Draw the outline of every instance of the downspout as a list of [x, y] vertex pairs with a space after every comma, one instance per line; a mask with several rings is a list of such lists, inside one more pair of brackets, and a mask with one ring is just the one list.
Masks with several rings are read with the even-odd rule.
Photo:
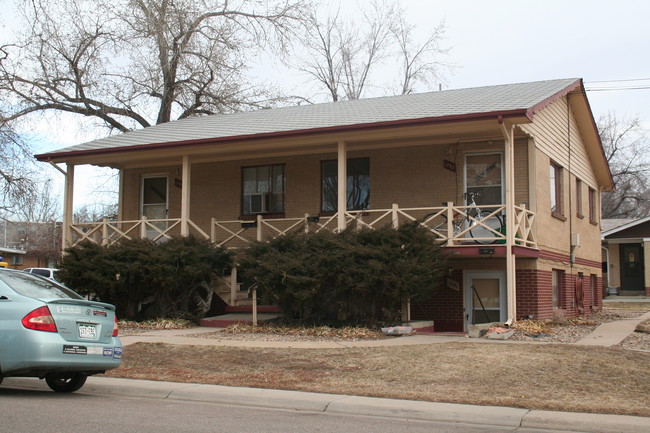
[[609, 268], [610, 270], [609, 263], [609, 251], [608, 247], [602, 246], [601, 244], [601, 248], [605, 251], [606, 256], [607, 270], [607, 288], [609, 289], [611, 286], [610, 279], [610, 275]]
[[507, 317], [506, 324], [511, 325], [516, 321], [516, 284], [515, 257], [513, 252], [515, 219], [514, 210], [514, 129], [516, 125], [505, 125], [502, 118], [499, 116], [499, 123], [504, 137], [505, 145], [505, 195], [506, 217], [506, 271]]

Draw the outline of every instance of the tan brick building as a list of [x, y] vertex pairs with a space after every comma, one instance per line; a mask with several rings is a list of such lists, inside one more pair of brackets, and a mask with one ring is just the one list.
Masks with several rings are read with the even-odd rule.
[[[340, 230], [352, 224], [371, 227], [417, 220], [430, 229], [450, 255], [449, 276], [433, 300], [410, 307], [410, 318], [433, 320], [437, 331], [463, 331], [472, 323], [572, 315], [601, 308], [601, 287], [600, 191], [612, 189], [612, 180], [581, 79], [564, 79], [293, 107], [186, 119], [106, 138], [37, 156], [38, 160], [67, 164], [67, 197], [71, 197], [75, 165], [88, 164], [118, 168], [121, 175], [119, 221], [80, 225], [71, 223], [72, 199], [66, 201], [65, 241], [68, 246], [84, 238], [107, 244], [125, 235], [163, 238], [176, 234], [202, 236], [226, 247], [239, 248], [256, 239], [263, 240], [293, 230]], [[239, 302], [235, 283], [225, 298], [234, 307]]]

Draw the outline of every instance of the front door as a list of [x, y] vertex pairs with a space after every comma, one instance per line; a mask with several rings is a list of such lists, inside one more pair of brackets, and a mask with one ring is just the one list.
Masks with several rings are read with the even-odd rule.
[[505, 271], [472, 271], [466, 273], [465, 284], [465, 307], [467, 324], [475, 324], [495, 322], [505, 322], [507, 314], [506, 303]]
[[[167, 228], [167, 216], [168, 204], [167, 200], [168, 194], [168, 182], [167, 177], [163, 176], [157, 177], [152, 176], [142, 178], [142, 198], [141, 207], [142, 215], [149, 220], [154, 220], [151, 224], [164, 232]], [[148, 227], [147, 234], [150, 239], [158, 237], [160, 232], [152, 228]]]
[[620, 258], [621, 280], [621, 290], [626, 291], [644, 291], [644, 261], [642, 244], [620, 244]]
[[503, 203], [503, 174], [502, 153], [486, 153], [484, 154], [467, 154], [465, 158], [465, 193], [474, 193], [477, 205], [498, 205]]

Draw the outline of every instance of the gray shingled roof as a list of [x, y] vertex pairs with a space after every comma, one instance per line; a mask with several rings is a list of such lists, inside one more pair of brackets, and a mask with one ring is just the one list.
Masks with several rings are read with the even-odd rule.
[[37, 157], [72, 152], [97, 151], [116, 148], [211, 139], [224, 139], [254, 135], [304, 131], [409, 120], [463, 116], [519, 110], [529, 110], [576, 83], [579, 79], [554, 80], [442, 91], [427, 93], [298, 106], [222, 115], [214, 115], [184, 119], [104, 138], [46, 153]]

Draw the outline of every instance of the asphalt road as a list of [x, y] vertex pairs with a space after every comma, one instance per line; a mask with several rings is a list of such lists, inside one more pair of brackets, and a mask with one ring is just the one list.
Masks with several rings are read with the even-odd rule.
[[493, 433], [513, 431], [532, 433], [538, 430], [523, 430], [492, 426], [462, 425], [400, 419], [297, 411], [230, 406], [221, 404], [85, 394], [81, 392], [66, 395], [45, 391], [0, 388], [0, 431], [16, 433], [24, 432], [37, 433], [65, 432], [70, 433], [190, 433], [237, 432], [294, 433], [317, 432], [394, 433], [398, 432], [427, 433], [447, 432], [452, 433]]

